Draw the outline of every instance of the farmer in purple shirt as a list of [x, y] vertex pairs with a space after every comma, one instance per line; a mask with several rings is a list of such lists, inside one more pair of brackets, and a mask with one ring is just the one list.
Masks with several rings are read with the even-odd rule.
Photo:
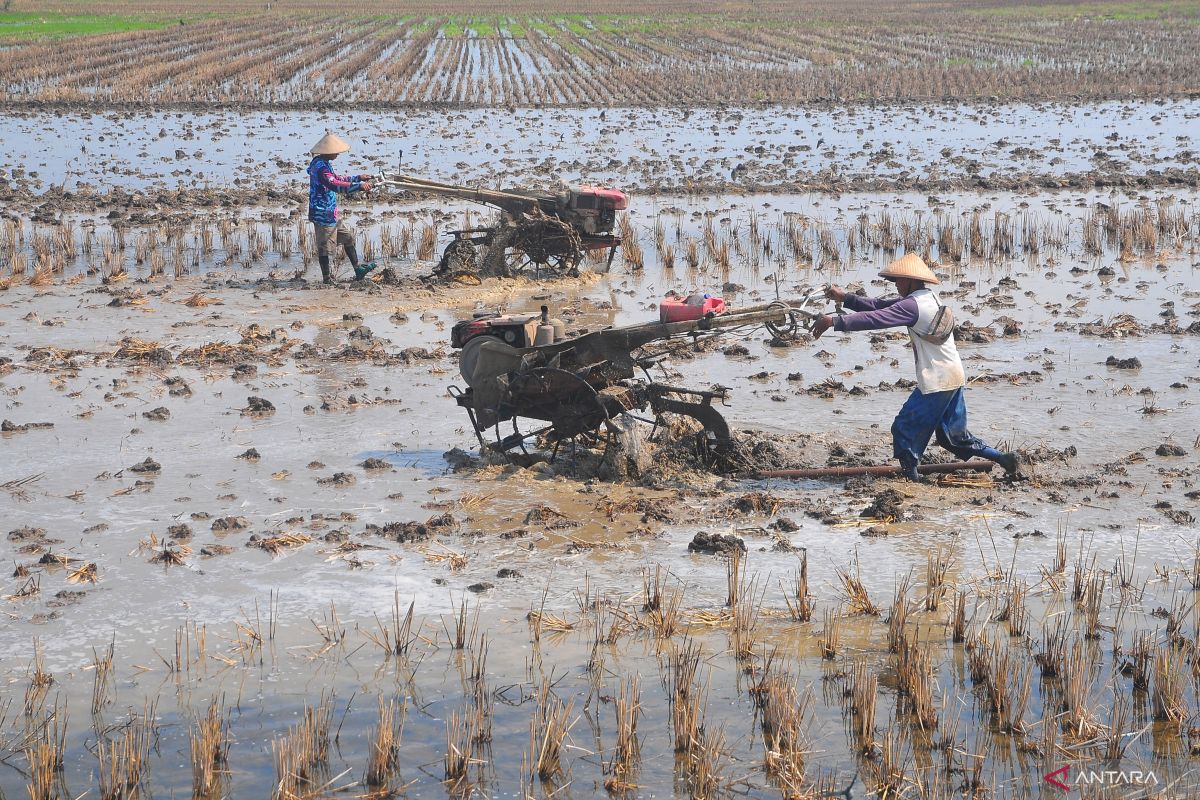
[[903, 326], [907, 327], [914, 352], [917, 386], [896, 416], [891, 429], [895, 456], [899, 460], [903, 473], [909, 480], [921, 481], [917, 466], [933, 435], [939, 444], [960, 459], [980, 457], [999, 463], [1009, 476], [1016, 476], [1018, 464], [1016, 454], [999, 452], [968, 432], [964, 394], [965, 374], [954, 342], [952, 317], [939, 319], [942, 305], [928, 284], [938, 284], [939, 280], [919, 256], [907, 254], [881, 271], [880, 276], [895, 283], [899, 296], [887, 299], [873, 299], [850, 294], [835, 285], [826, 290], [827, 296], [855, 312], [836, 316], [823, 315], [816, 319], [813, 332], [818, 339], [829, 327], [842, 332], [873, 330]]
[[337, 195], [371, 191], [370, 175], [342, 176], [333, 171], [332, 163], [338, 155], [349, 151], [351, 146], [331, 132], [327, 132], [310, 152], [313, 156], [307, 170], [310, 182], [308, 218], [314, 225], [317, 255], [324, 283], [332, 283], [330, 259], [332, 248], [342, 246], [354, 269], [356, 280], [360, 280], [377, 265], [373, 262], [360, 266], [353, 235], [342, 225], [337, 206]]

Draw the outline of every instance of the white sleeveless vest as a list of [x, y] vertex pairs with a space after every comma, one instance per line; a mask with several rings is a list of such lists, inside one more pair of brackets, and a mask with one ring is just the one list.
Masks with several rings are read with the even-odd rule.
[[916, 324], [908, 328], [914, 351], [917, 385], [922, 394], [926, 394], [956, 389], [965, 385], [965, 373], [952, 335], [942, 344], [935, 344], [920, 337], [917, 333], [928, 333], [939, 307], [936, 297], [930, 289], [926, 288], [912, 292], [909, 296], [916, 300], [919, 314]]

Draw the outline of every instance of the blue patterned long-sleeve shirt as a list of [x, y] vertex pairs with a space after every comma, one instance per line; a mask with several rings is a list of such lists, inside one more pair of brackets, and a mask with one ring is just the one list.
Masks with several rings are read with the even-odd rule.
[[308, 219], [318, 225], [333, 226], [337, 224], [338, 218], [337, 193], [354, 193], [361, 189], [360, 179], [356, 176], [342, 176], [335, 173], [329, 160], [321, 156], [315, 156], [307, 169], [310, 180]]

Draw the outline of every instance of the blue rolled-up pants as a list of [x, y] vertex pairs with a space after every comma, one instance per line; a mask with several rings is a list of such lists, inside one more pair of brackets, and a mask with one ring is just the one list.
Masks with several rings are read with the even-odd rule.
[[953, 390], [924, 394], [915, 389], [898, 413], [891, 427], [895, 456], [904, 468], [918, 464], [932, 436], [936, 435], [938, 444], [964, 461], [976, 456], [995, 461], [1002, 454], [970, 433], [967, 427], [967, 415], [963, 387]]

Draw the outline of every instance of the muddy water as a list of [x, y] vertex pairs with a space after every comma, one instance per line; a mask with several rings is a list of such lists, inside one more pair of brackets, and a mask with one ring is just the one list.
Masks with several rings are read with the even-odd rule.
[[[30, 565], [40, 593], [3, 602], [8, 621], [0, 627], [11, 749], [36, 641], [72, 721], [65, 778], [73, 797], [95, 782], [96, 759], [88, 752], [93, 649], [115, 642], [115, 701], [101, 709], [99, 730], [158, 697], [159, 735], [148, 784], [155, 794], [187, 791], [187, 724], [215, 696], [233, 708], [232, 792], [261, 797], [275, 784], [270, 745], [323, 690], [333, 693], [340, 736], [327, 772], [339, 787], [361, 777], [378, 693], [409, 698], [401, 771], [414, 797], [441, 793], [446, 718], [466, 703], [461, 654], [449, 647], [450, 616], [464, 597], [491, 642], [485, 673], [495, 698], [493, 743], [477, 770], [486, 794], [516, 794], [535, 684], [548, 675], [577, 715], [569, 752], [570, 796], [595, 794], [613, 741], [612, 697], [623, 676], [642, 675], [642, 795], [685, 793], [676, 780], [663, 675], [671, 646], [630, 630], [594, 664], [588, 596], [640, 616], [642, 568], [664, 564], [706, 655], [710, 728], [725, 725], [726, 779], [742, 794], [775, 796], [762, 771], [748, 680], [732, 657], [724, 627], [703, 624], [726, 603], [726, 562], [685, 551], [698, 530], [741, 533], [764, 608], [758, 654], [775, 644], [794, 657], [798, 685], [815, 687], [809, 772], [836, 771], [839, 788], [863, 769], [844, 733], [839, 693], [855, 656], [889, 673], [885, 623], [875, 617], [848, 618], [838, 659], [823, 664], [814, 641], [822, 609], [845, 608], [836, 572], [856, 560], [872, 600], [885, 608], [903, 575], [922, 584], [927, 556], [941, 547], [952, 555], [949, 583], [970, 591], [975, 624], [991, 631], [1004, 584], [984, 577], [1002, 572], [1030, 583], [1031, 644], [1013, 636], [1013, 650], [1037, 652], [1042, 623], [1071, 605], [1047, 574], [1061, 534], [1070, 560], [1109, 571], [1120, 558], [1138, 592], [1107, 590], [1102, 649], [1164, 625], [1152, 612], [1189, 597], [1195, 525], [1169, 519], [1167, 509], [1194, 512], [1200, 359], [1194, 334], [1101, 338], [1068, 327], [1129, 312], [1149, 326], [1170, 302], [1184, 327], [1196, 318], [1195, 256], [1187, 243], [1130, 262], [1085, 255], [1074, 245], [1039, 258], [969, 264], [943, 286], [967, 322], [986, 327], [1003, 315], [1020, 322], [1021, 334], [959, 347], [974, 384], [968, 394], [973, 430], [983, 438], [1032, 452], [1075, 448], [1074, 457], [1027, 466], [1036, 480], [1015, 486], [955, 487], [738, 480], [691, 475], [650, 488], [599, 483], [504, 466], [453, 474], [442, 453], [475, 440], [444, 388], [460, 381], [447, 344], [449, 326], [488, 295], [436, 295], [419, 301], [384, 286], [378, 291], [321, 290], [263, 277], [276, 261], [249, 271], [206, 263], [210, 276], [148, 283], [145, 305], [114, 307], [96, 279], [38, 289], [18, 285], [2, 295], [4, 419], [55, 426], [4, 435], [3, 481], [37, 478], [0, 495], [5, 530], [45, 527], [50, 551], [77, 560], [66, 567], [34, 565], [42, 553], [6, 540], [7, 562]], [[672, 245], [702, 236], [707, 212], [722, 237], [745, 234], [751, 208], [779, 252], [785, 211], [847, 227], [861, 210], [932, 214], [923, 195], [828, 197], [778, 196], [642, 200], [631, 209], [648, 261], [638, 274], [620, 264], [601, 282], [518, 287], [502, 298], [509, 310], [578, 305], [578, 327], [644, 320], [667, 289], [723, 291], [738, 303], [773, 297], [776, 277], [785, 297], [830, 281], [884, 291], [872, 278], [886, 255], [813, 262], [742, 253], [729, 271], [660, 267], [650, 231], [661, 220]], [[733, 387], [727, 419], [762, 436], [811, 435], [796, 452], [797, 466], [823, 465], [835, 446], [878, 463], [891, 456], [887, 425], [907, 392], [878, 386], [911, 375], [905, 342], [834, 335], [788, 349], [771, 348], [759, 331], [744, 337], [749, 356], [709, 352], [671, 363], [674, 384]], [[937, 674], [965, 752], [989, 751], [983, 779], [1001, 797], [1037, 794], [1043, 761], [986, 739], [958, 645], [943, 652]], [[256, 377], [234, 379], [232, 365], [145, 364], [112, 357], [125, 335], [160, 342], [173, 352], [215, 341], [235, 343], [249, 324], [282, 331], [254, 357]], [[952, 196], [944, 213], [1027, 211], [1076, 229], [1094, 202], [1135, 204], [1124, 195]], [[787, 621], [780, 586], [799, 565], [796, 552], [777, 552], [762, 527], [781, 515], [797, 523], [786, 542], [806, 549], [817, 616], [811, 624]], [[363, 324], [390, 354], [408, 347], [444, 348], [441, 356], [385, 365], [334, 358]], [[406, 663], [387, 658], [371, 639], [411, 602], [421, 634]], [[457, 526], [417, 545], [366, 534], [366, 525], [425, 520], [448, 510]], [[1131, 746], [1126, 764], [1154, 764], [1164, 779], [1187, 770], [1187, 757], [1153, 760], [1179, 744], [1156, 727]], [[149, 540], [177, 522], [193, 527], [192, 552], [179, 567], [150, 564]], [[869, 530], [856, 516], [883, 487], [898, 488], [913, 519]], [[206, 654], [172, 674], [178, 630], [207, 625]], [[576, 630], [535, 642], [524, 616], [534, 606], [564, 617]], [[731, 512], [730, 499], [764, 489], [787, 505], [771, 516]], [[604, 508], [637, 497], [664, 498], [673, 519], [664, 522]], [[246, 545], [252, 537], [287, 532], [312, 538], [275, 556]], [[31, 347], [83, 350], [69, 369], [26, 361]], [[22, 792], [24, 756], [16, 753], [0, 772], [5, 795]], [[573, 528], [525, 521], [539, 503], [562, 513]], [[925, 636], [942, 643], [943, 609], [917, 614]], [[69, 572], [84, 562], [97, 564], [98, 582], [69, 583]], [[1038, 688], [1024, 715], [1033, 727], [1049, 716]], [[894, 691], [881, 693], [879, 733], [891, 728]], [[831, 378], [848, 390], [824, 400], [805, 391]], [[1104, 718], [1114, 695], [1098, 681], [1091, 698]], [[272, 401], [270, 416], [244, 415], [250, 395]], [[246, 529], [214, 533], [214, 519], [244, 516]], [[179, 302], [197, 291], [222, 302], [199, 309]], [[149, 456], [162, 466], [155, 476], [128, 471]], [[1109, 356], [1140, 359], [1138, 370], [1105, 366]], [[188, 383], [191, 397], [171, 396], [174, 376]], [[1184, 447], [1183, 457], [1155, 454], [1167, 441]], [[340, 535], [369, 548], [337, 552]], [[171, 412], [166, 422], [141, 416], [161, 405]], [[369, 456], [388, 462], [387, 471], [359, 467]], [[350, 486], [324, 483], [341, 471], [354, 477]], [[261, 355], [291, 339], [296, 342], [274, 359]], [[212, 544], [232, 547], [227, 555], [201, 555]], [[406, 260], [393, 265], [409, 273], [429, 268]], [[4, 585], [15, 595], [26, 579], [12, 577]]]
[[[354, 144], [353, 164], [370, 165], [369, 171], [402, 169], [448, 181], [526, 183], [532, 180], [592, 180], [633, 189], [681, 190], [687, 185], [764, 187], [850, 180], [890, 181], [1003, 180], [1015, 174], [1050, 176], [1080, 174], [1141, 176], [1151, 171], [1195, 166], [1194, 120], [1200, 112], [1200, 100], [1069, 104], [954, 105], [839, 109], [681, 109], [649, 113], [641, 109], [605, 109], [418, 111], [332, 116], [302, 112], [200, 113], [19, 113], [0, 117], [0, 138], [8, 148], [9, 177], [43, 189], [54, 186], [147, 189], [156, 187], [225, 188], [234, 196], [302, 180], [307, 148], [332, 126]], [[19, 180], [12, 167], [26, 171]]]

